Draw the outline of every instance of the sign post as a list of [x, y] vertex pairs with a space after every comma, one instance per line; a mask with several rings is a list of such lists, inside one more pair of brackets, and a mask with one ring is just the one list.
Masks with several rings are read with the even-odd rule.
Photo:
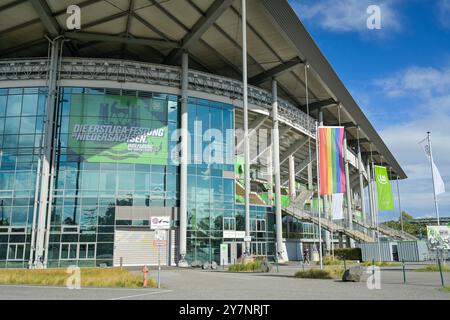
[[157, 284], [157, 288], [160, 288], [161, 280], [160, 273], [161, 275], [161, 247], [166, 246], [167, 242], [167, 232], [170, 228], [170, 217], [164, 216], [156, 216], [151, 218], [151, 224], [150, 226], [152, 230], [155, 230], [155, 235], [154, 239], [153, 244], [158, 247], [158, 265]]

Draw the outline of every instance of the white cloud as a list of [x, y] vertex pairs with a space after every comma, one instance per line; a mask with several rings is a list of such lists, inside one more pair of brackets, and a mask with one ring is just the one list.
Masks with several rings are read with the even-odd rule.
[[438, 5], [439, 20], [443, 27], [448, 28], [450, 28], [450, 0], [439, 0]]
[[450, 68], [424, 68], [412, 67], [389, 77], [375, 82], [388, 96], [394, 99], [412, 98], [417, 102], [409, 107], [411, 118], [404, 123], [397, 123], [386, 126], [380, 130], [380, 135], [408, 175], [408, 179], [401, 182], [403, 206], [406, 210], [419, 215], [425, 215], [434, 214], [434, 206], [432, 189], [430, 164], [418, 142], [426, 137], [426, 132], [431, 130], [434, 159], [445, 183], [447, 192], [442, 195], [438, 196], [442, 216], [450, 216], [450, 88]]
[[376, 80], [375, 84], [381, 88], [389, 97], [399, 97], [409, 95], [430, 98], [434, 97], [442, 99], [446, 94], [450, 94], [450, 68], [438, 69], [430, 67], [411, 67], [390, 77]]
[[302, 20], [308, 20], [324, 29], [336, 32], [361, 32], [372, 31], [367, 28], [367, 17], [368, 19], [367, 8], [371, 5], [378, 5], [381, 11], [382, 30], [399, 31], [401, 28], [400, 19], [394, 7], [397, 1], [395, 0], [379, 0], [375, 1], [365, 0], [314, 0], [312, 1], [292, 0], [291, 3]]

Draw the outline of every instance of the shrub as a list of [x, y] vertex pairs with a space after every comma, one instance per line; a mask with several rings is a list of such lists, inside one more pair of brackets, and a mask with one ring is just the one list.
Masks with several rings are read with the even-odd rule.
[[262, 271], [261, 266], [261, 262], [260, 260], [256, 260], [256, 261], [244, 263], [238, 263], [231, 265], [228, 267], [228, 271], [233, 272], [260, 272]]
[[[330, 256], [325, 256], [323, 259], [323, 265], [328, 266], [344, 266], [344, 260], [336, 259], [336, 258], [333, 260], [334, 259]], [[347, 265], [353, 262], [349, 260], [346, 260], [345, 262]], [[318, 264], [320, 264], [320, 262], [315, 263]]]
[[298, 278], [317, 279], [335, 279], [342, 278], [344, 272], [343, 268], [337, 267], [339, 268], [326, 268], [322, 270], [318, 269], [310, 269], [306, 271], [299, 271], [295, 273], [294, 277]]
[[334, 250], [334, 254], [337, 259], [344, 260], [357, 260], [361, 261], [362, 259], [361, 249], [359, 248], [339, 248]]

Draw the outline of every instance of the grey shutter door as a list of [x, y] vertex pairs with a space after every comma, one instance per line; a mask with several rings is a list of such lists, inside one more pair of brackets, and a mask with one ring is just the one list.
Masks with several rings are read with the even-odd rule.
[[[114, 266], [120, 266], [120, 259], [122, 256], [123, 262], [123, 266], [133, 266], [154, 265], [158, 265], [158, 246], [153, 245], [154, 235], [155, 235], [154, 231], [116, 230], [115, 233], [114, 260]], [[161, 265], [167, 265], [167, 246], [163, 246], [160, 248], [161, 256]]]

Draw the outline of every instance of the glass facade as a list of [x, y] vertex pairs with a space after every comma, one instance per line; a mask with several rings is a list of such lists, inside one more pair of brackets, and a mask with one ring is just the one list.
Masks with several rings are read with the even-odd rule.
[[[195, 260], [220, 262], [220, 245], [223, 241], [223, 221], [225, 217], [235, 217], [234, 156], [234, 135], [230, 143], [226, 143], [226, 138], [223, 133], [234, 129], [234, 113], [233, 106], [200, 99], [191, 98], [188, 102], [188, 130], [195, 139], [191, 139], [191, 158], [188, 167], [188, 213], [187, 236], [187, 252], [186, 259], [190, 262]], [[196, 143], [203, 143], [197, 147]], [[231, 161], [225, 161], [231, 157]]]
[[[143, 209], [179, 208], [179, 195], [178, 130], [180, 126], [180, 98], [174, 95], [117, 89], [65, 87], [60, 88], [56, 113], [56, 128], [53, 148], [54, 155], [51, 190], [51, 214], [48, 250], [48, 267], [113, 265], [115, 231], [119, 228], [148, 228], [150, 221], [135, 213]], [[234, 106], [202, 99], [188, 98], [188, 129], [190, 133], [188, 175], [187, 261], [220, 261], [220, 244], [225, 243], [236, 243], [242, 248], [245, 229], [244, 206], [236, 201], [235, 168]], [[29, 262], [33, 215], [39, 208], [35, 197], [38, 193], [37, 169], [41, 154], [47, 92], [45, 88], [19, 88], [15, 89], [0, 89], [0, 267], [26, 267]], [[251, 254], [266, 255], [273, 260], [275, 251], [275, 217], [271, 206], [251, 205]], [[290, 235], [297, 232], [294, 222]]]
[[[92, 123], [112, 126], [130, 124], [134, 126], [152, 125], [156, 118], [163, 126], [167, 126], [169, 136], [178, 126], [178, 106], [177, 97], [173, 95], [145, 93], [133, 91], [116, 91], [105, 89], [79, 88], [63, 88], [61, 92], [58, 116], [58, 126], [53, 199], [51, 221], [51, 231], [49, 243], [49, 266], [65, 266], [75, 264], [85, 266], [112, 265], [114, 246], [114, 232], [117, 226], [149, 226], [149, 220], [134, 219], [132, 214], [126, 219], [116, 216], [117, 211], [124, 208], [130, 212], [144, 207], [178, 207], [178, 167], [169, 161], [167, 154], [160, 164], [148, 164], [148, 159], [124, 158], [114, 154], [108, 157], [103, 154], [105, 150], [115, 149], [117, 144], [112, 147], [107, 143], [85, 144], [81, 146], [71, 144], [71, 120], [82, 116], [83, 123]], [[114, 107], [118, 109], [125, 104], [131, 110], [138, 109], [134, 112], [118, 114], [110, 112]], [[130, 100], [134, 105], [129, 105]]]
[[43, 133], [45, 108], [47, 93], [45, 88], [16, 88], [12, 89], [0, 89], [0, 267], [25, 267], [29, 261], [33, 212], [36, 208], [35, 199], [35, 191], [39, 152]]

